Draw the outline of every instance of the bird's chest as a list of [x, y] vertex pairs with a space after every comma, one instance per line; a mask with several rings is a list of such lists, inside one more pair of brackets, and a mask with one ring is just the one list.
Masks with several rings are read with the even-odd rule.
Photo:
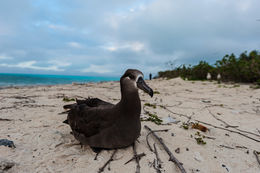
[[127, 117], [123, 117], [118, 123], [117, 125], [118, 133], [120, 133], [120, 137], [121, 135], [124, 139], [125, 136], [133, 136], [131, 137], [136, 138], [136, 136], [139, 136], [141, 128], [140, 115], [134, 115], [131, 117], [132, 116]]

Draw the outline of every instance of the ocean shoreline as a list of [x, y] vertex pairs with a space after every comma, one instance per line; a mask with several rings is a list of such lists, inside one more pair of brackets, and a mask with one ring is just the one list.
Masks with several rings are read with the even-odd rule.
[[118, 81], [99, 81], [95, 82], [92, 81], [83, 83], [74, 82], [66, 84], [45, 84], [47, 85], [42, 84], [26, 85], [19, 85], [5, 86], [1, 86], [0, 84], [0, 90], [5, 89], [13, 89], [11, 88], [18, 89], [27, 88], [42, 87], [48, 87], [61, 86], [65, 85], [63, 86], [70, 85], [85, 85], [99, 83], [114, 82], [120, 82]]
[[18, 87], [22, 86], [26, 86], [51, 85], [67, 84], [76, 83], [84, 83], [93, 82], [112, 81], [118, 81], [119, 77], [99, 76], [81, 76], [61, 75], [48, 75], [28, 74], [2, 74], [4, 73], [0, 74], [0, 87], [14, 87], [18, 86]]

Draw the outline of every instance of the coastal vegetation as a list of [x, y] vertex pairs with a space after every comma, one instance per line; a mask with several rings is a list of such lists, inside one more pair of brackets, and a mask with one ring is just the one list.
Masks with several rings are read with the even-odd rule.
[[[239, 57], [236, 57], [233, 53], [229, 55], [225, 55], [221, 60], [217, 60], [214, 65], [210, 65], [207, 61], [201, 61], [196, 65], [182, 65], [178, 67], [166, 71], [162, 71], [158, 72], [158, 77], [164, 77], [170, 79], [170, 78], [181, 77], [184, 79], [193, 80], [205, 80], [208, 73], [212, 74], [211, 75], [211, 79], [216, 80], [228, 82], [229, 81], [234, 82], [255, 83], [260, 86], [260, 53], [255, 50], [248, 53], [247, 51], [241, 53]], [[218, 73], [221, 76], [218, 80]], [[168, 64], [174, 64], [169, 62], [168, 62]]]

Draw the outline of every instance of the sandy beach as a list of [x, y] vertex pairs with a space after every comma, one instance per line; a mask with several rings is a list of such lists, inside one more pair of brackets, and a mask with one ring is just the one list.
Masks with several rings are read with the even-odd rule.
[[[140, 96], [142, 103], [142, 118], [147, 117], [147, 112], [157, 115], [165, 124], [168, 119], [175, 120], [169, 124], [159, 125], [149, 121], [143, 121], [141, 135], [136, 143], [137, 153], [147, 154], [140, 159], [141, 173], [156, 172], [152, 164], [156, 157], [154, 153], [150, 151], [146, 142], [146, 136], [149, 132], [144, 128], [144, 124], [155, 130], [170, 129], [166, 132], [155, 132], [160, 136], [176, 158], [180, 161], [187, 172], [192, 173], [256, 173], [260, 172], [260, 166], [257, 161], [254, 151], [260, 152], [260, 89], [252, 89], [248, 84], [228, 84], [205, 81], [187, 81], [178, 78], [170, 80], [158, 79], [146, 82], [155, 92], [153, 99], [140, 90]], [[90, 97], [96, 97], [116, 104], [120, 99], [120, 89], [119, 82], [103, 82], [101, 83], [93, 83], [49, 86], [17, 87], [2, 89], [0, 91], [0, 139], [7, 139], [13, 141], [16, 148], [0, 146], [0, 160], [6, 160], [16, 163], [13, 167], [3, 172], [13, 173], [34, 173], [38, 172], [63, 173], [93, 173], [98, 171], [110, 157], [113, 151], [102, 151], [95, 161], [95, 153], [87, 146], [81, 147], [72, 135], [70, 127], [62, 122], [66, 119], [67, 114], [59, 114], [63, 111], [63, 105], [74, 102], [63, 102], [64, 97], [80, 99]], [[136, 172], [136, 161], [124, 164], [133, 157], [133, 151], [131, 146], [125, 149], [118, 149], [114, 159], [104, 171], [113, 173]], [[151, 145], [156, 144], [159, 156], [162, 161], [162, 172], [180, 172], [177, 166], [169, 160], [169, 156], [155, 138], [150, 135], [148, 139]], [[199, 123], [207, 128], [206, 132], [192, 128], [192, 124]]]

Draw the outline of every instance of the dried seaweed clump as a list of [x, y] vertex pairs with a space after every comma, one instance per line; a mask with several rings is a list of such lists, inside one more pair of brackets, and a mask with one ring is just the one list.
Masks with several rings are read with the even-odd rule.
[[149, 121], [153, 122], [158, 125], [161, 125], [163, 121], [161, 121], [163, 120], [159, 118], [156, 114], [153, 114], [149, 112], [147, 113], [148, 117], [142, 118], [141, 117], [141, 121]]
[[200, 137], [196, 138], [195, 136], [195, 140], [198, 142], [196, 143], [200, 145], [204, 145], [207, 143], [202, 139], [206, 137], [205, 136], [200, 134], [200, 132], [198, 131], [194, 134]]

